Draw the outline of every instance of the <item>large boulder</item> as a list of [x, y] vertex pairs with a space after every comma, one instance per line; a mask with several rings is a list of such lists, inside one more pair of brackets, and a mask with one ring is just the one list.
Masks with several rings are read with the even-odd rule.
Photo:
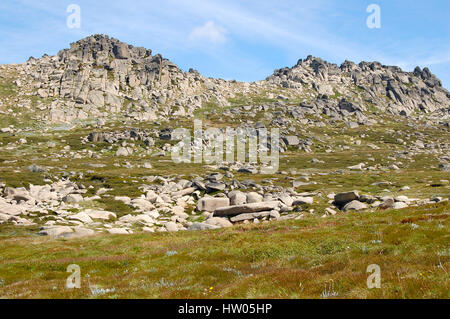
[[153, 224], [154, 222], [153, 218], [150, 216], [145, 214], [135, 215], [128, 214], [119, 218], [119, 221], [123, 222], [132, 223], [140, 223]]
[[226, 184], [221, 182], [207, 182], [206, 184], [205, 182], [206, 190], [209, 193], [217, 191], [222, 191], [226, 188]]
[[249, 192], [246, 197], [247, 203], [258, 203], [263, 201], [263, 196], [255, 192]]
[[230, 205], [242, 205], [247, 203], [247, 197], [243, 192], [236, 190], [229, 193], [228, 196], [230, 200]]
[[192, 194], [193, 192], [197, 190], [197, 188], [195, 187], [189, 187], [182, 190], [175, 192], [172, 193], [172, 198], [176, 198], [181, 197], [183, 196]]
[[78, 238], [83, 237], [90, 236], [95, 234], [94, 230], [81, 227], [74, 227], [73, 230], [73, 232], [69, 232], [63, 233], [57, 237], [72, 238]]
[[217, 197], [219, 198], [211, 197], [203, 197], [198, 201], [197, 206], [197, 210], [199, 211], [203, 211], [212, 212], [219, 208], [224, 207], [226, 207], [230, 205], [230, 199], [225, 197]]
[[241, 205], [231, 206], [219, 208], [215, 210], [213, 216], [219, 217], [226, 216], [233, 216], [242, 214], [253, 213], [264, 211], [270, 211], [275, 209], [279, 206], [280, 202], [278, 201], [272, 201], [268, 202], [253, 203]]
[[109, 220], [111, 218], [117, 218], [116, 214], [112, 212], [88, 209], [88, 210], [83, 211], [91, 218], [94, 219]]
[[290, 207], [291, 207], [294, 201], [294, 199], [290, 196], [286, 194], [282, 194], [278, 196], [278, 199], [287, 206]]
[[354, 191], [349, 192], [339, 193], [335, 195], [334, 200], [335, 204], [340, 205], [344, 205], [354, 200], [358, 200], [359, 199], [359, 195], [358, 192]]
[[408, 204], [404, 202], [395, 202], [392, 207], [392, 209], [402, 209], [408, 207]]
[[90, 91], [88, 95], [88, 102], [97, 107], [101, 107], [104, 106], [105, 102], [103, 92], [99, 91]]
[[368, 208], [368, 206], [364, 203], [361, 202], [357, 200], [353, 200], [345, 205], [343, 209], [344, 211], [348, 211], [353, 210], [358, 211], [363, 210]]
[[143, 198], [136, 198], [131, 201], [131, 204], [133, 207], [142, 211], [150, 211], [154, 209], [154, 207], [152, 203], [148, 200]]
[[292, 206], [295, 206], [305, 204], [313, 204], [314, 199], [312, 198], [314, 197], [297, 197], [293, 199]]
[[0, 223], [3, 222], [7, 222], [11, 217], [12, 216], [2, 213], [0, 213]]
[[68, 219], [72, 220], [76, 220], [80, 221], [84, 223], [92, 223], [93, 221], [89, 215], [84, 212], [80, 212], [80, 213], [68, 216]]
[[271, 212], [269, 211], [263, 211], [265, 212], [249, 213], [241, 214], [230, 218], [231, 221], [234, 222], [238, 222], [248, 220], [252, 220], [256, 218], [258, 219], [270, 216]]
[[113, 51], [117, 59], [127, 59], [131, 57], [130, 52], [129, 46], [125, 43], [119, 43], [114, 46]]
[[61, 235], [65, 233], [69, 233], [73, 232], [72, 228], [67, 226], [51, 226], [47, 227], [43, 227], [41, 231], [38, 234], [40, 235], [56, 237]]
[[283, 140], [287, 146], [296, 146], [300, 144], [300, 141], [298, 137], [296, 136], [286, 136], [282, 138], [284, 139]]
[[130, 155], [129, 150], [127, 148], [123, 147], [119, 147], [115, 154], [117, 156], [126, 156]]
[[2, 204], [1, 202], [0, 204], [0, 213], [3, 214], [12, 216], [16, 216], [22, 214], [23, 209], [21, 205], [13, 205], [6, 203]]
[[212, 217], [205, 221], [206, 224], [217, 226], [222, 228], [223, 227], [231, 227], [232, 225], [232, 224], [228, 219], [219, 217]]

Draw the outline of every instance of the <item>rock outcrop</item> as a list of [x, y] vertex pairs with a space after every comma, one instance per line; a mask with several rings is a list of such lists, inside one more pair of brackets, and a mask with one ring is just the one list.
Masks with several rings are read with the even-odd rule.
[[[351, 128], [368, 122], [367, 113], [376, 112], [385, 112], [407, 116], [416, 112], [428, 113], [447, 112], [450, 107], [450, 93], [442, 87], [442, 83], [426, 68], [422, 69], [418, 67], [412, 72], [404, 72], [399, 67], [383, 65], [377, 62], [362, 62], [358, 64], [346, 61], [340, 66], [309, 56], [292, 67], [277, 70], [265, 80], [252, 83], [244, 83], [204, 77], [194, 69], [184, 72], [173, 63], [148, 49], [132, 46], [105, 35], [94, 35], [74, 43], [54, 56], [45, 55], [38, 59], [30, 58], [27, 62], [9, 67], [17, 76], [13, 83], [28, 95], [34, 95], [40, 98], [37, 108], [42, 111], [39, 119], [52, 123], [75, 123], [90, 119], [110, 120], [124, 118], [136, 121], [151, 121], [176, 117], [192, 117], [196, 109], [211, 101], [219, 106], [228, 106], [230, 99], [240, 95], [260, 95], [267, 99], [277, 100], [281, 103], [289, 103], [289, 99], [300, 98], [311, 102], [303, 102], [290, 111], [296, 119], [312, 113], [324, 114], [338, 120], [346, 120]], [[303, 142], [288, 136], [284, 139], [287, 145], [295, 146]], [[273, 124], [280, 125], [287, 124], [282, 117], [273, 118]], [[280, 88], [284, 88], [285, 95], [276, 95]], [[347, 121], [350, 115], [355, 118], [351, 121]]]

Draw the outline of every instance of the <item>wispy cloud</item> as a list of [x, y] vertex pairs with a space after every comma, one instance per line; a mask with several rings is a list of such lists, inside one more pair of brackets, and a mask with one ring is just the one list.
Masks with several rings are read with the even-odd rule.
[[215, 24], [214, 21], [207, 21], [204, 25], [194, 28], [190, 34], [188, 38], [188, 42], [195, 44], [199, 43], [203, 45], [206, 44], [222, 44], [226, 42], [226, 33], [227, 33], [226, 29], [222, 27]]

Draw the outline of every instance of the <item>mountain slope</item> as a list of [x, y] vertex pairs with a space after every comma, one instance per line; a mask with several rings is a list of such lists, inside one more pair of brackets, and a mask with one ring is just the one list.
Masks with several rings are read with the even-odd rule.
[[358, 64], [346, 61], [340, 67], [309, 55], [306, 60], [299, 60], [296, 66], [275, 71], [273, 75], [267, 78], [268, 82], [288, 88], [302, 89], [309, 88], [320, 94], [331, 96], [338, 95], [357, 102], [359, 109], [367, 110], [367, 105], [372, 105], [380, 109], [391, 113], [408, 115], [415, 111], [419, 110], [427, 113], [435, 111], [441, 108], [450, 108], [450, 93], [442, 87], [441, 82], [426, 68], [422, 71], [418, 66], [412, 73], [402, 71], [399, 67], [383, 65], [377, 62], [362, 62]]
[[[93, 35], [72, 44], [70, 48], [62, 50], [55, 56], [45, 55], [39, 59], [31, 58], [23, 64], [1, 66], [0, 72], [6, 85], [11, 87], [17, 94], [13, 96], [0, 95], [0, 111], [15, 116], [18, 111], [13, 107], [22, 106], [31, 111], [33, 118], [48, 123], [69, 123], [102, 118], [106, 121], [121, 118], [126, 118], [137, 121], [164, 120], [170, 117], [192, 117], [197, 109], [211, 102], [221, 107], [231, 105], [230, 101], [240, 98], [252, 104], [250, 97], [257, 97], [259, 101], [271, 102], [281, 100], [288, 104], [296, 104], [315, 113], [322, 113], [338, 120], [344, 119], [349, 115], [355, 115], [358, 120], [364, 122], [366, 113], [377, 112], [406, 115], [436, 112], [442, 110], [447, 113], [450, 106], [450, 93], [442, 87], [441, 82], [427, 69], [416, 68], [413, 73], [403, 72], [399, 67], [385, 66], [377, 62], [356, 64], [347, 61], [340, 66], [310, 56], [298, 62], [294, 67], [277, 70], [265, 80], [252, 83], [243, 83], [218, 79], [206, 78], [193, 69], [183, 73], [175, 64], [159, 55], [152, 55], [152, 51], [141, 47], [135, 47], [104, 35]], [[10, 97], [19, 98], [11, 104]]]

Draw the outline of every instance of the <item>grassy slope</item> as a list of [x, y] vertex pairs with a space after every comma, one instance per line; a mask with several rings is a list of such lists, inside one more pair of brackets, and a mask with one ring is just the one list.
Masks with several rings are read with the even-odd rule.
[[[395, 211], [381, 211], [374, 213], [350, 213], [324, 219], [313, 215], [302, 220], [243, 226], [213, 231], [128, 235], [124, 236], [100, 235], [90, 238], [66, 240], [13, 235], [14, 229], [4, 229], [0, 243], [0, 296], [10, 298], [208, 298], [320, 298], [324, 290], [336, 291], [339, 298], [449, 298], [449, 225], [448, 214], [450, 206], [449, 202], [434, 205]], [[81, 267], [82, 289], [69, 290], [64, 288], [67, 276], [66, 267], [74, 262]], [[366, 267], [371, 264], [378, 264], [381, 268], [381, 289], [368, 290]], [[89, 284], [115, 290], [100, 295], [99, 290], [89, 289]]]
[[[206, 232], [191, 232], [121, 236], [99, 235], [91, 238], [68, 240], [36, 237], [39, 226], [23, 228], [5, 224], [0, 225], [0, 297], [27, 298], [47, 297], [58, 298], [117, 298], [121, 297], [236, 298], [320, 298], [323, 290], [333, 290], [342, 298], [449, 298], [449, 241], [448, 220], [444, 218], [414, 221], [418, 228], [411, 227], [411, 223], [401, 223], [402, 219], [432, 214], [446, 218], [450, 203], [388, 212], [340, 214], [334, 217], [320, 218], [328, 204], [326, 198], [317, 196], [313, 207], [316, 213], [302, 220], [245, 226]], [[353, 172], [346, 170], [341, 174], [319, 175], [363, 162], [387, 166], [393, 162], [387, 157], [403, 149], [396, 140], [397, 136], [386, 129], [401, 132], [423, 132], [427, 139], [448, 140], [448, 131], [431, 129], [419, 126], [409, 127], [403, 122], [390, 121], [388, 117], [379, 117], [385, 121], [369, 128], [346, 129], [341, 123], [332, 128], [296, 127], [299, 138], [313, 138], [315, 145], [311, 154], [291, 150], [281, 156], [280, 170], [308, 173], [313, 184], [300, 187], [296, 191], [312, 191], [326, 193], [355, 189], [374, 195], [384, 194], [426, 198], [437, 196], [449, 197], [449, 186], [439, 180], [448, 179], [450, 175], [437, 169], [438, 160], [434, 154], [421, 154], [414, 157], [415, 162], [403, 161], [405, 165], [400, 171], [375, 171]], [[169, 162], [170, 157], [141, 157], [139, 153], [125, 158], [112, 157], [117, 145], [110, 151], [100, 153], [107, 145], [80, 145], [80, 139], [94, 129], [88, 127], [69, 131], [29, 132], [14, 135], [0, 133], [0, 142], [5, 146], [24, 136], [29, 143], [9, 149], [3, 146], [0, 156], [0, 181], [12, 186], [25, 186], [44, 183], [44, 178], [58, 176], [65, 172], [84, 172], [85, 178], [79, 181], [88, 186], [113, 188], [109, 196], [86, 204], [114, 211], [120, 216], [131, 212], [131, 208], [112, 199], [114, 195], [139, 196], [143, 177], [148, 175], [205, 174], [205, 166], [193, 164], [180, 166]], [[12, 72], [5, 72], [0, 80], [0, 97], [7, 98], [0, 110], [12, 109], [17, 116], [0, 115], [0, 126], [34, 127], [40, 122], [32, 120], [33, 113], [16, 105], [16, 89], [12, 82], [16, 75]], [[196, 112], [196, 117], [203, 120], [205, 126], [234, 126], [247, 121], [246, 117], [229, 118], [212, 102]], [[73, 263], [81, 265], [82, 290], [68, 290], [64, 288], [67, 266]], [[374, 263], [380, 265], [382, 273], [382, 289], [367, 290], [367, 266]], [[290, 187], [292, 174], [270, 176], [234, 174], [240, 180], [251, 178], [259, 182], [268, 177], [276, 178], [275, 185]], [[61, 149], [68, 144], [72, 151], [90, 150], [102, 156], [98, 159], [88, 158], [74, 159]], [[231, 103], [235, 106], [274, 101], [260, 96], [237, 96]], [[136, 165], [150, 162], [154, 169], [116, 167], [112, 164], [127, 160]], [[177, 120], [163, 126], [192, 128], [192, 120]], [[44, 173], [31, 173], [26, 168], [31, 164], [46, 166], [49, 170]], [[270, 127], [270, 119], [262, 111], [249, 119], [263, 122]], [[89, 289], [87, 274], [91, 284], [115, 290], [105, 294]], [[393, 186], [372, 186], [376, 181], [391, 181]], [[105, 168], [91, 168], [87, 163], [105, 163]], [[48, 102], [36, 97], [30, 97], [33, 103]], [[381, 150], [372, 150], [367, 143], [377, 144]], [[400, 186], [411, 186], [409, 191], [399, 192]], [[56, 148], [47, 148], [47, 142], [56, 142]], [[362, 139], [362, 145], [356, 146], [353, 139]], [[326, 163], [310, 163], [314, 157]], [[332, 145], [334, 153], [324, 153]], [[63, 152], [67, 156], [62, 158], [55, 157]], [[124, 129], [123, 124], [110, 129]], [[346, 151], [337, 146], [351, 146]], [[366, 160], [369, 156], [375, 158], [373, 162]]]

